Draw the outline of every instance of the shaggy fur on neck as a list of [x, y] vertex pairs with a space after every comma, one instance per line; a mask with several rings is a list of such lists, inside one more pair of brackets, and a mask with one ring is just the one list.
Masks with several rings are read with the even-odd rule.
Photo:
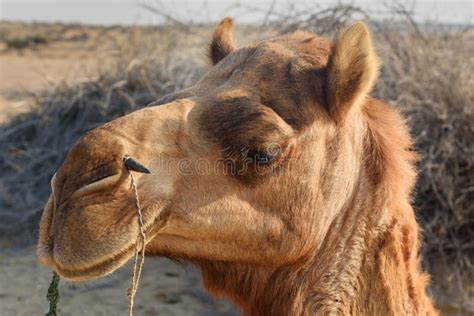
[[[416, 177], [414, 165], [418, 158], [411, 149], [412, 143], [405, 124], [399, 113], [382, 102], [371, 99], [366, 102], [363, 111], [363, 119], [366, 126], [366, 136], [363, 142], [363, 156], [359, 179], [356, 183], [352, 197], [333, 222], [321, 245], [305, 257], [289, 265], [278, 268], [223, 262], [199, 262], [206, 288], [216, 296], [228, 297], [243, 310], [245, 315], [319, 315], [334, 314], [389, 315], [437, 314], [425, 293], [428, 278], [420, 272], [419, 243], [419, 230], [409, 201]], [[374, 192], [369, 197], [366, 192]]]

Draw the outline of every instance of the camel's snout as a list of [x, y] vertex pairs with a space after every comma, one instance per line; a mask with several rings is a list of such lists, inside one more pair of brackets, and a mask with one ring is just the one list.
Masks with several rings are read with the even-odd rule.
[[[38, 258], [41, 263], [55, 270], [61, 277], [73, 281], [94, 279], [110, 273], [128, 261], [133, 254], [138, 230], [138, 222], [136, 218], [136, 197], [132, 189], [132, 173], [135, 179], [142, 208], [143, 223], [147, 238], [153, 238], [157, 225], [165, 220], [167, 216], [158, 217], [169, 202], [178, 173], [172, 167], [176, 157], [182, 155], [178, 143], [184, 124], [187, 111], [192, 107], [192, 103], [175, 102], [155, 108], [147, 108], [130, 114], [90, 131], [73, 145], [52, 181], [52, 193], [44, 209], [40, 224], [37, 252]], [[149, 142], [158, 144], [155, 146], [147, 146]], [[157, 166], [164, 166], [160, 170]]]

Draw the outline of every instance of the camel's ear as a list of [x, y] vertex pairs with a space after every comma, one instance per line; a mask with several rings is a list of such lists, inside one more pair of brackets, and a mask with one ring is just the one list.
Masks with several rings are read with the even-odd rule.
[[209, 56], [214, 66], [216, 64], [236, 48], [234, 40], [233, 31], [233, 23], [231, 18], [225, 17], [219, 24], [215, 30], [213, 36], [209, 49]]
[[327, 73], [327, 82], [326, 91], [328, 104], [331, 116], [337, 121], [343, 120], [351, 108], [359, 106], [363, 103], [366, 96], [371, 90], [377, 77], [379, 64], [378, 59], [374, 51], [370, 33], [366, 25], [362, 22], [358, 22], [343, 31], [338, 33], [333, 43], [332, 52], [328, 60]]

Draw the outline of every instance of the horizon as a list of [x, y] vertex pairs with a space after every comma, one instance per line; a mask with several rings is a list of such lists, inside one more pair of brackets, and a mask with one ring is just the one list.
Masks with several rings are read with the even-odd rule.
[[[268, 8], [271, 4], [272, 0], [266, 0], [258, 2], [243, 0], [204, 1], [180, 0], [176, 1], [172, 4], [151, 0], [101, 0], [97, 1], [61, 0], [1, 0], [0, 7], [0, 20], [7, 21], [33, 22], [96, 25], [108, 26], [117, 25], [161, 25], [167, 20], [163, 17], [146, 9], [142, 5], [148, 5], [185, 22], [197, 24], [208, 23], [214, 23], [224, 16], [230, 15], [240, 24], [255, 24], [267, 18], [271, 21], [274, 15], [270, 14]], [[413, 9], [415, 20], [419, 22], [472, 26], [474, 22], [474, 2], [463, 0], [450, 1], [440, 0], [431, 0], [427, 1], [403, 1], [408, 7]], [[329, 7], [338, 2], [332, 1], [320, 1], [316, 4], [306, 1], [293, 2], [284, 0], [282, 1], [275, 1], [274, 12], [290, 12], [296, 14], [303, 11], [310, 6], [322, 8]], [[382, 20], [388, 16], [386, 6], [375, 0], [340, 1], [344, 4], [353, 4], [369, 11], [374, 18]]]

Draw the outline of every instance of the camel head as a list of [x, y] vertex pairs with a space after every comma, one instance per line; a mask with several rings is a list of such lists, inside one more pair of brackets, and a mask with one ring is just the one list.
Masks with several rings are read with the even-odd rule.
[[147, 254], [200, 262], [223, 262], [262, 266], [277, 267], [297, 261], [319, 246], [331, 223], [338, 215], [353, 193], [362, 159], [364, 127], [362, 108], [375, 80], [378, 67], [369, 32], [364, 24], [357, 23], [340, 32], [330, 41], [307, 32], [300, 32], [257, 42], [237, 49], [232, 36], [232, 21], [227, 18], [218, 25], [211, 42], [209, 51], [212, 67], [197, 84], [183, 91], [164, 97], [153, 105], [112, 121], [87, 133], [73, 145], [51, 182], [52, 191], [41, 219], [38, 252], [39, 259], [66, 279], [75, 280], [93, 279], [113, 272], [132, 257], [138, 229], [134, 192], [130, 175], [132, 171], [137, 184], [147, 239]]

